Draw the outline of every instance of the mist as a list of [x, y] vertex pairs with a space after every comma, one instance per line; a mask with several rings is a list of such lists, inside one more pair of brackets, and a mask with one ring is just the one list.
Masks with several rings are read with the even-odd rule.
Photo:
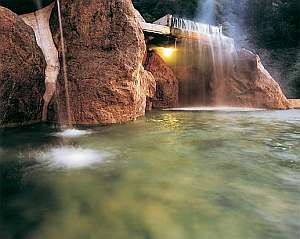
[[206, 0], [203, 2], [204, 1], [199, 1], [198, 8], [199, 8], [197, 17], [196, 17], [198, 21], [199, 21], [203, 23], [210, 24], [214, 25], [215, 23], [215, 0]]

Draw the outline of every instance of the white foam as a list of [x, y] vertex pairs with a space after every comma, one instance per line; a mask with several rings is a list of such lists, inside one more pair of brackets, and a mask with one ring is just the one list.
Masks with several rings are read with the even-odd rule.
[[69, 138], [73, 138], [82, 137], [82, 136], [91, 134], [93, 132], [86, 130], [69, 129], [62, 131], [54, 134], [55, 136]]
[[89, 149], [77, 148], [70, 146], [65, 147], [53, 148], [46, 152], [42, 152], [37, 155], [37, 160], [48, 165], [49, 167], [54, 168], [76, 169], [80, 168], [89, 167], [96, 164], [103, 162], [109, 155], [107, 152]]
[[261, 111], [265, 109], [252, 108], [236, 107], [231, 107], [223, 106], [221, 107], [188, 107], [176, 108], [164, 109], [167, 111], [212, 111], [229, 112], [246, 112], [257, 111]]

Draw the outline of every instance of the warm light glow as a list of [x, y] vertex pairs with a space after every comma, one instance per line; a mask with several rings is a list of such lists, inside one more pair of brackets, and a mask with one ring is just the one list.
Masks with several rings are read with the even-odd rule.
[[163, 48], [162, 50], [163, 54], [165, 57], [169, 57], [173, 54], [174, 50], [173, 48]]

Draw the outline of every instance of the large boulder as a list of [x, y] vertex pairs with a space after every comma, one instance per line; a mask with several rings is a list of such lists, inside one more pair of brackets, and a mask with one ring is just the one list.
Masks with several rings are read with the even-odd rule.
[[[139, 25], [135, 10], [130, 0], [62, 0], [61, 3], [66, 51], [66, 57], [68, 76], [71, 116], [73, 123], [80, 124], [119, 123], [129, 121], [145, 114], [147, 97], [152, 97], [155, 90], [155, 82], [152, 74], [144, 70], [142, 63], [146, 48], [142, 30]], [[61, 120], [67, 120], [63, 76], [61, 71], [58, 81], [58, 93], [56, 98], [58, 114]], [[57, 47], [60, 48], [60, 40], [57, 14], [55, 11], [50, 20], [52, 30]]]
[[227, 104], [238, 106], [257, 107], [273, 109], [287, 109], [291, 107], [289, 102], [283, 93], [279, 85], [272, 77], [264, 67], [259, 57], [255, 54], [247, 50], [243, 49], [237, 53], [237, 58], [231, 72], [229, 74], [225, 79], [224, 91], [223, 95]]
[[15, 14], [6, 8], [0, 7], [0, 40], [1, 44], [0, 51], [0, 126], [12, 124], [21, 124], [34, 121], [38, 121], [41, 119], [42, 99], [44, 91], [44, 79], [45, 61], [42, 52], [36, 42], [33, 30], [27, 25]]
[[156, 91], [155, 96], [152, 101], [153, 108], [163, 109], [164, 108], [170, 108], [178, 106], [178, 93], [179, 89], [178, 85], [178, 81], [173, 71], [155, 51], [149, 51], [147, 54], [146, 60], [144, 65], [146, 70], [151, 72], [156, 82]]

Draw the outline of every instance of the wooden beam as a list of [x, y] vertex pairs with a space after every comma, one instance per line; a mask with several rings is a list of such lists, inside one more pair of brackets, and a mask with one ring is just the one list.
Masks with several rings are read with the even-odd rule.
[[[142, 26], [143, 31], [149, 35], [157, 35], [153, 37], [155, 37], [158, 35], [164, 36], [168, 36], [172, 38], [181, 39], [188, 39], [195, 40], [203, 42], [203, 44], [213, 44], [218, 41], [214, 40], [214, 38], [207, 34], [195, 32], [188, 32], [188, 31], [176, 28], [172, 28], [170, 27], [157, 24], [148, 23], [144, 22], [140, 22], [141, 28]], [[235, 44], [233, 39], [228, 37], [222, 36], [222, 41], [223, 45], [231, 45]]]
[[171, 30], [170, 27], [166, 26], [162, 26], [162, 25], [148, 23], [142, 22], [140, 22], [140, 24], [144, 32], [159, 34], [164, 35], [169, 35], [171, 34]]

